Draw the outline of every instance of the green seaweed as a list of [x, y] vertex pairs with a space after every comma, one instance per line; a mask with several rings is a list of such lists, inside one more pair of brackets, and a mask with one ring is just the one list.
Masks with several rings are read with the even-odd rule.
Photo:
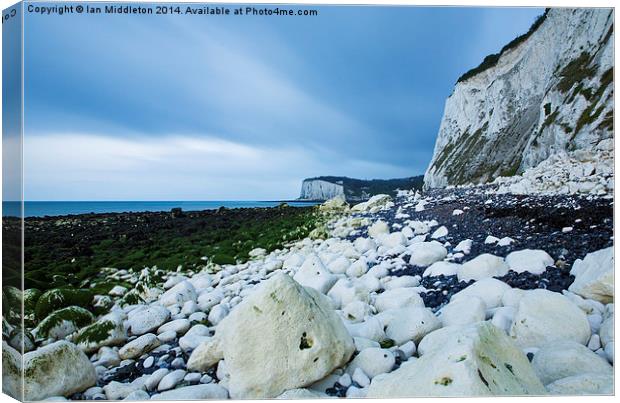
[[49, 332], [56, 326], [65, 321], [71, 322], [78, 328], [80, 328], [91, 323], [94, 319], [93, 315], [88, 311], [78, 306], [70, 306], [53, 312], [42, 321], [37, 328], [37, 338], [46, 338], [49, 336]]
[[116, 323], [110, 320], [105, 320], [93, 324], [82, 329], [75, 338], [75, 342], [78, 344], [83, 344], [98, 343], [103, 341], [110, 337], [112, 331], [117, 327]]
[[58, 288], [46, 291], [38, 300], [34, 311], [36, 319], [43, 319], [50, 313], [56, 310], [70, 306], [78, 306], [84, 308], [90, 307], [93, 297], [91, 290], [79, 289]]

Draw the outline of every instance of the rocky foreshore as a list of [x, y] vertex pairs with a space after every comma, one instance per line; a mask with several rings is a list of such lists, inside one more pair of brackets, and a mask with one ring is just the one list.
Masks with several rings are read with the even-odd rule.
[[[105, 268], [106, 280], [121, 284], [85, 303], [78, 291], [50, 290], [41, 296], [23, 295], [24, 303], [34, 305], [39, 320], [26, 339], [28, 352], [24, 355], [25, 399], [126, 400], [265, 398], [379, 397], [580, 394], [612, 394], [614, 353], [613, 212], [613, 173], [604, 168], [609, 161], [580, 155], [581, 163], [591, 165], [578, 171], [572, 158], [551, 161], [556, 177], [565, 173], [581, 185], [558, 192], [553, 181], [538, 181], [536, 187], [519, 185], [519, 193], [505, 190], [537, 175], [530, 173], [482, 186], [467, 186], [419, 193], [405, 190], [393, 198], [382, 194], [350, 208], [342, 199], [333, 199], [318, 207], [327, 222], [308, 237], [271, 252], [258, 248], [251, 251], [247, 263], [212, 265], [168, 272], [149, 267], [139, 272]], [[3, 322], [3, 373], [5, 389], [18, 395], [20, 357], [8, 322]]]

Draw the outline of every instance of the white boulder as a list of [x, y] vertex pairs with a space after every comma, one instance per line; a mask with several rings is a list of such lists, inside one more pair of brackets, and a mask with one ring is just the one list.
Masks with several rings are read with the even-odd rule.
[[135, 339], [128, 343], [119, 350], [118, 354], [121, 359], [130, 359], [138, 357], [145, 353], [149, 352], [160, 345], [160, 342], [156, 335], [149, 333], [141, 336]]
[[557, 395], [612, 395], [614, 392], [614, 376], [611, 374], [595, 373], [588, 373], [563, 378], [546, 386], [550, 394]]
[[436, 241], [429, 242], [420, 242], [414, 243], [408, 247], [411, 253], [410, 264], [422, 267], [430, 266], [431, 264], [444, 259], [447, 255], [447, 250], [442, 244]]
[[190, 301], [195, 301], [197, 296], [196, 291], [193, 285], [188, 281], [182, 281], [164, 293], [159, 299], [160, 304], [166, 307], [173, 305], [178, 305], [182, 306], [185, 302]]
[[542, 346], [535, 355], [532, 361], [532, 365], [537, 375], [543, 384], [547, 385], [562, 378], [588, 373], [592, 373], [613, 374], [613, 367], [603, 358], [581, 344], [571, 341], [555, 341]]
[[456, 275], [461, 266], [460, 264], [449, 262], [442, 261], [438, 261], [427, 267], [423, 273], [423, 277], [432, 276], [437, 276], [441, 275], [448, 276]]
[[509, 285], [499, 280], [492, 278], [484, 278], [474, 283], [462, 290], [452, 296], [451, 301], [452, 301], [465, 297], [477, 297], [483, 300], [487, 309], [490, 309], [498, 307], [502, 304], [502, 296], [511, 289]]
[[545, 394], [545, 389], [534, 373], [526, 357], [505, 334], [487, 322], [456, 329], [447, 339], [442, 348], [433, 349], [429, 353], [391, 373], [374, 377], [368, 391], [367, 397], [377, 398], [452, 396], [515, 395], [531, 394], [540, 395]]
[[[159, 305], [154, 305], [131, 312], [128, 319], [129, 328], [134, 335], [140, 335], [154, 331], [167, 321], [170, 317], [170, 311], [164, 307]], [[175, 286], [170, 291], [177, 287]]]
[[385, 310], [408, 307], [424, 307], [424, 303], [422, 299], [419, 295], [417, 289], [408, 287], [396, 288], [387, 290], [376, 296], [374, 305], [378, 312], [387, 311]]
[[605, 304], [612, 302], [614, 297], [614, 256], [613, 247], [609, 247], [592, 253], [587, 254], [583, 260], [577, 259], [574, 263], [570, 273], [575, 276], [575, 280], [569, 288], [569, 290], [585, 298], [593, 299]]
[[335, 313], [326, 298], [313, 289], [301, 286], [285, 273], [279, 273], [264, 282], [238, 305], [231, 312], [217, 327], [215, 337], [219, 339], [222, 352], [230, 378], [228, 385], [231, 398], [274, 398], [287, 390], [307, 386], [324, 377], [348, 361], [354, 350], [353, 342], [341, 320]]
[[464, 263], [457, 273], [458, 281], [479, 280], [485, 278], [505, 275], [508, 271], [508, 266], [501, 257], [486, 253], [480, 255], [475, 258]]
[[323, 294], [327, 293], [337, 280], [337, 277], [332, 274], [323, 264], [318, 256], [313, 255], [306, 258], [306, 259], [301, 267], [294, 276], [294, 280], [304, 286], [312, 288]]
[[394, 355], [390, 350], [379, 348], [367, 348], [360, 352], [348, 366], [347, 369], [347, 373], [353, 375], [355, 371], [359, 368], [371, 379], [380, 374], [386, 373], [391, 371], [395, 363], [395, 359]]
[[379, 220], [374, 223], [368, 228], [368, 235], [373, 238], [378, 238], [384, 235], [389, 234], [389, 227], [387, 223], [381, 220]]
[[547, 266], [553, 266], [554, 262], [553, 258], [548, 253], [543, 250], [538, 250], [527, 249], [511, 252], [506, 258], [506, 262], [510, 268], [512, 270], [518, 273], [521, 273], [526, 271], [535, 274], [540, 274], [544, 272]]
[[510, 331], [510, 335], [521, 348], [539, 347], [549, 342], [564, 340], [571, 340], [585, 345], [590, 337], [590, 326], [585, 313], [567, 298], [561, 294], [541, 289], [529, 291], [521, 298]]
[[95, 369], [84, 352], [75, 345], [63, 340], [45, 346], [23, 355], [23, 385], [24, 399], [32, 401], [45, 399], [52, 396], [68, 396], [74, 393], [83, 391], [96, 384], [97, 378]]
[[465, 297], [459, 298], [447, 304], [438, 312], [438, 316], [443, 326], [462, 325], [466, 325], [476, 323], [485, 320], [486, 312], [486, 305], [482, 299], [476, 296]]
[[411, 340], [417, 343], [426, 335], [441, 326], [441, 322], [433, 313], [430, 309], [419, 307], [408, 307], [394, 310], [390, 321], [385, 330], [387, 337], [393, 340], [398, 345], [403, 344]]

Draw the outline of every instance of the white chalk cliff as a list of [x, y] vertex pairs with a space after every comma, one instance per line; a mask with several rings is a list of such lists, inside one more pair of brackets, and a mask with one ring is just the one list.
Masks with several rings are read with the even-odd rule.
[[342, 184], [329, 182], [324, 180], [316, 179], [307, 179], [302, 182], [302, 187], [300, 195], [300, 199], [311, 200], [327, 200], [339, 196], [344, 196], [344, 187]]
[[424, 188], [430, 188], [491, 181], [497, 177], [514, 175], [538, 164], [552, 155], [566, 151], [594, 148], [600, 141], [613, 137], [613, 74], [614, 56], [613, 9], [550, 9], [527, 34], [508, 45], [498, 54], [485, 59], [482, 65], [461, 77], [447, 101], [432, 159], [424, 178]]

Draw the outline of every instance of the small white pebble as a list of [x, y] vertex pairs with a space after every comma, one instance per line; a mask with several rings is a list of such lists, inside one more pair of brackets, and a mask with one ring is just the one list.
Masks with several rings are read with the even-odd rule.
[[562, 232], [565, 233], [571, 232], [573, 229], [573, 227], [564, 227], [563, 229], [562, 227]]
[[144, 368], [149, 368], [154, 364], [154, 360], [155, 360], [153, 356], [150, 356], [144, 360], [143, 365]]

